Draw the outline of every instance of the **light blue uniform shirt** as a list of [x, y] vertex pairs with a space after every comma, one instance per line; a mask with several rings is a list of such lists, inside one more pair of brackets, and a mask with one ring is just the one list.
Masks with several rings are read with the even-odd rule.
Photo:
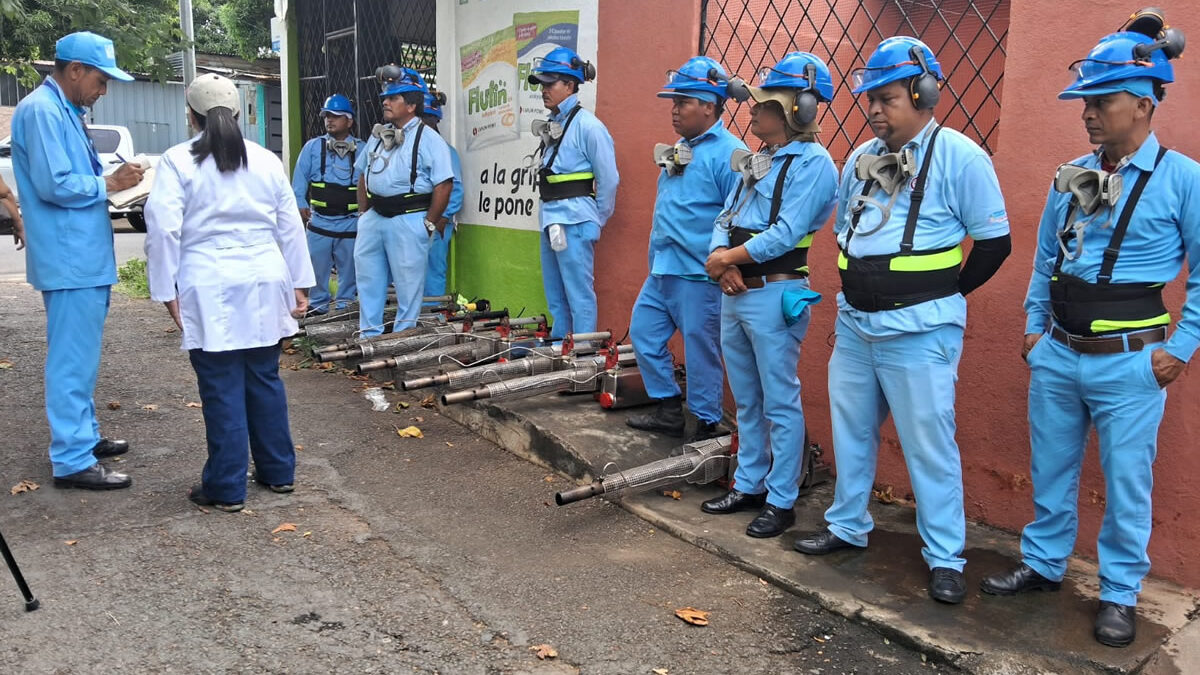
[[[738, 195], [736, 188], [728, 195], [724, 211], [737, 210], [730, 225], [761, 233], [745, 243], [746, 251], [755, 262], [764, 262], [781, 256], [793, 249], [807, 235], [820, 229], [833, 211], [837, 194], [837, 173], [828, 151], [818, 143], [793, 141], [773, 153], [771, 170], [752, 187]], [[775, 225], [767, 227], [776, 180], [785, 160], [790, 154], [795, 156], [785, 178], [780, 211]], [[729, 232], [718, 224], [713, 230], [709, 251], [729, 246]]]
[[[540, 225], [543, 230], [553, 224], [575, 224], [592, 221], [602, 227], [613, 213], [619, 180], [613, 139], [602, 122], [586, 109], [580, 109], [559, 142], [559, 149], [551, 170], [558, 174], [593, 172], [595, 179], [595, 198], [583, 196], [540, 203]], [[573, 94], [560, 103], [559, 112], [550, 119], [564, 125], [572, 109], [578, 106], [577, 95]], [[541, 166], [546, 167], [553, 153], [553, 145], [544, 149]]]
[[47, 77], [44, 83], [19, 103], [12, 119], [13, 155], [14, 170], [24, 218], [27, 243], [27, 280], [37, 290], [44, 291], [113, 285], [117, 282], [112, 227], [107, 207], [107, 190], [99, 157], [85, 130], [82, 119], [84, 111], [68, 101], [52, 77]]
[[[434, 186], [454, 178], [454, 174], [449, 146], [436, 131], [424, 127], [419, 117], [413, 117], [403, 126], [404, 138], [402, 144], [395, 146], [389, 151], [383, 149], [380, 139], [372, 137], [367, 141], [366, 152], [360, 152], [357, 161], [358, 172], [365, 174], [368, 191], [372, 194], [384, 196], [394, 196], [412, 192], [424, 194], [431, 193]], [[415, 183], [409, 185], [413, 146], [419, 128], [424, 128], [418, 150], [418, 165]], [[371, 156], [373, 152], [377, 153], [373, 161]]]
[[[298, 206], [302, 209], [309, 208], [307, 199], [309, 182], [321, 182], [357, 186], [361, 171], [357, 166], [351, 164], [351, 154], [341, 157], [332, 151], [327, 153], [325, 173], [321, 174], [321, 154], [325, 151], [325, 142], [335, 142], [330, 133], [311, 139], [305, 144], [297, 160], [293, 175], [292, 186]], [[324, 229], [337, 232], [354, 231], [357, 221], [357, 212], [341, 216], [328, 216], [312, 211], [311, 216], [313, 224]], [[355, 160], [366, 151], [366, 143], [349, 135], [345, 140], [355, 142], [357, 146]]]
[[452, 145], [447, 145], [451, 156], [451, 162], [453, 174], [453, 185], [451, 195], [447, 206], [443, 215], [448, 219], [453, 221], [455, 216], [462, 210], [464, 193], [461, 164], [458, 152]]
[[[997, 178], [991, 160], [979, 146], [957, 131], [943, 127], [938, 136], [927, 178], [913, 243], [915, 252], [956, 246], [968, 235], [977, 240], [996, 238], [1009, 234], [1008, 218]], [[838, 310], [865, 335], [879, 337], [912, 332], [925, 332], [944, 325], [966, 326], [966, 300], [960, 293], [893, 310], [866, 312], [851, 307], [839, 292]], [[849, 256], [857, 257], [898, 253], [908, 215], [915, 176], [901, 191], [892, 208], [888, 222], [876, 232], [865, 236], [857, 233], [850, 240]], [[856, 158], [863, 153], [886, 154], [888, 150], [883, 140], [875, 139], [858, 147], [846, 161], [839, 189], [837, 217], [834, 226], [839, 246], [844, 251], [852, 217], [849, 201], [852, 196], [861, 194], [865, 182], [855, 177]], [[917, 167], [922, 165], [936, 122], [932, 119], [921, 132], [904, 147], [913, 148]], [[879, 225], [882, 215], [880, 208], [870, 202], [864, 206], [857, 231], [869, 231]], [[876, 188], [870, 197], [885, 204], [890, 196]]]
[[692, 148], [693, 155], [682, 174], [670, 176], [665, 169], [660, 171], [649, 248], [649, 268], [652, 275], [659, 276], [670, 275], [708, 281], [705, 265], [715, 219], [723, 208], [727, 198], [736, 188], [742, 177], [730, 168], [730, 156], [735, 149], [745, 149], [746, 145], [726, 129], [723, 121], [719, 120], [711, 127], [691, 140], [679, 139]]
[[[1187, 297], [1176, 329], [1164, 346], [1167, 352], [1186, 363], [1200, 344], [1200, 193], [1200, 164], [1177, 152], [1168, 152], [1153, 173], [1136, 205], [1113, 272], [1111, 283], [1168, 283], [1176, 277], [1186, 254], [1188, 271]], [[1089, 217], [1080, 214], [1078, 218], [1090, 221], [1084, 232], [1083, 253], [1075, 260], [1064, 260], [1061, 271], [1094, 283], [1119, 216], [1139, 175], [1152, 169], [1160, 146], [1152, 132], [1139, 149], [1118, 171], [1122, 176], [1124, 188], [1116, 206], [1112, 208], [1102, 207]], [[1041, 333], [1049, 326], [1051, 318], [1049, 284], [1058, 252], [1057, 233], [1064, 225], [1071, 194], [1051, 190], [1040, 222], [1032, 275], [1024, 306], [1027, 316], [1026, 333]], [[1072, 163], [1091, 169], [1101, 169], [1100, 158], [1095, 154], [1089, 154]], [[1072, 237], [1071, 252], [1077, 251]]]

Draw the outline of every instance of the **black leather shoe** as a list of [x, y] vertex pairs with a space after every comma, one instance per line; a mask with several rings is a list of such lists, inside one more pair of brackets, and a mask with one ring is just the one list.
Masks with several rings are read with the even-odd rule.
[[746, 534], [751, 537], [758, 538], [770, 538], [780, 535], [795, 523], [795, 513], [793, 508], [784, 509], [767, 503], [760, 513], [747, 527]]
[[1094, 627], [1094, 636], [1097, 641], [1107, 646], [1116, 647], [1126, 647], [1134, 641], [1136, 633], [1136, 607], [1124, 605], [1106, 601], [1100, 601]]
[[127, 452], [130, 448], [129, 443], [124, 440], [113, 440], [105, 438], [101, 439], [91, 450], [94, 457], [101, 459], [121, 455]]
[[236, 512], [241, 511], [244, 507], [244, 502], [228, 503], [230, 502], [220, 502], [211, 498], [205, 493], [201, 484], [192, 487], [188, 493], [188, 499], [199, 506], [208, 506], [226, 512]]
[[728, 435], [729, 431], [722, 426], [717, 422], [709, 423], [698, 420], [695, 430], [685, 438], [685, 443], [692, 443]]
[[1061, 582], [1052, 581], [1044, 577], [1025, 564], [1022, 563], [1012, 570], [987, 576], [980, 582], [980, 588], [983, 592], [994, 595], [1014, 595], [1018, 593], [1035, 590], [1058, 591], [1061, 587]]
[[860, 549], [864, 548], [842, 540], [827, 529], [823, 529], [798, 538], [794, 544], [794, 550], [809, 555], [825, 555], [841, 549]]
[[626, 424], [632, 428], [678, 436], [683, 436], [685, 427], [685, 420], [682, 408], [682, 399], [678, 396], [660, 399], [654, 412], [632, 416], [626, 419]]
[[962, 572], [951, 568], [937, 567], [931, 570], [928, 592], [931, 598], [942, 603], [953, 604], [959, 604], [964, 600], [966, 593], [966, 584]]
[[724, 514], [761, 509], [765, 505], [766, 493], [754, 494], [743, 493], [736, 490], [730, 490], [726, 495], [703, 502], [701, 507], [703, 512], [714, 514]]
[[76, 473], [61, 477], [54, 477], [54, 487], [64, 489], [71, 488], [95, 490], [109, 490], [127, 488], [133, 484], [131, 478], [125, 474], [109, 470], [97, 462], [92, 467]]
[[256, 478], [255, 477], [255, 482], [275, 493], [282, 494], [292, 493], [294, 490], [294, 484], [289, 483], [287, 484], [270, 484]]

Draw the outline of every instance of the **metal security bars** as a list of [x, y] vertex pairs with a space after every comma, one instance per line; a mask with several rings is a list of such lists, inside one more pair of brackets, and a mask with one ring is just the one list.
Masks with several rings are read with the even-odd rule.
[[[851, 71], [862, 66], [881, 40], [894, 35], [913, 35], [923, 40], [935, 53], [947, 78], [936, 113], [940, 122], [965, 133], [991, 154], [996, 152], [1010, 0], [702, 0], [700, 52], [721, 62], [727, 69], [750, 80], [760, 67], [772, 65], [788, 52], [798, 50], [812, 52], [829, 63], [835, 86], [834, 103], [821, 111], [822, 140], [839, 163], [854, 147], [873, 137], [867, 119], [865, 98], [852, 95]], [[749, 131], [749, 106], [741, 103], [730, 110], [731, 130], [745, 138]]]
[[340, 93], [352, 99], [357, 113], [355, 133], [361, 137], [366, 136], [376, 122], [382, 121], [378, 86], [374, 78], [375, 70], [381, 65], [392, 63], [416, 68], [433, 84], [436, 57], [435, 36], [435, 0], [298, 0], [297, 5], [297, 28], [302, 128], [305, 139], [324, 134], [324, 129], [318, 115], [324, 101], [329, 95]]

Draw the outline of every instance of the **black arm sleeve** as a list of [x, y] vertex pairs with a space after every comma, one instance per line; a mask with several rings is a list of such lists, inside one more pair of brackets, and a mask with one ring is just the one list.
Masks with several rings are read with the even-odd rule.
[[1004, 236], [975, 241], [967, 260], [959, 274], [959, 290], [964, 296], [981, 286], [992, 277], [1011, 252], [1011, 238], [1009, 234]]

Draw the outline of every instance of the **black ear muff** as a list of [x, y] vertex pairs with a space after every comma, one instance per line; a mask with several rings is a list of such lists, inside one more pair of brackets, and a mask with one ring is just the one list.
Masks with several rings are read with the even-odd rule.
[[790, 113], [792, 121], [798, 126], [803, 126], [811, 123], [816, 117], [818, 98], [816, 94], [816, 81], [817, 71], [813, 63], [806, 63], [804, 76], [807, 82], [807, 87], [795, 95]]
[[573, 69], [581, 69], [584, 76], [584, 81], [593, 81], [596, 77], [596, 69], [591, 62], [585, 62], [578, 57], [573, 57], [569, 66]]
[[915, 107], [920, 110], [926, 110], [935, 108], [940, 98], [940, 89], [937, 76], [933, 73], [923, 52], [919, 47], [913, 46], [910, 50], [910, 57], [922, 68], [922, 73], [913, 77], [910, 82], [910, 96]]
[[1161, 49], [1168, 60], [1178, 58], [1184, 50], [1186, 42], [1184, 34], [1176, 28], [1167, 28], [1161, 33], [1161, 37], [1151, 44], [1139, 44], [1134, 49], [1134, 56], [1138, 59], [1146, 59], [1155, 51]]

